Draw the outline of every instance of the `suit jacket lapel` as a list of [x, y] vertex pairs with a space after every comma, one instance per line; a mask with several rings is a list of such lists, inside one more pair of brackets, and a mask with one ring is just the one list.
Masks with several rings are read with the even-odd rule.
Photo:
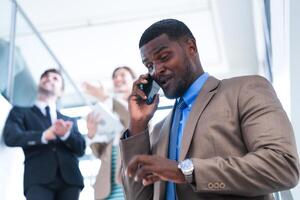
[[127, 107], [123, 103], [118, 100], [114, 98], [113, 99], [113, 111], [117, 113], [120, 117], [121, 122], [124, 127], [124, 129], [127, 129], [129, 125], [129, 122], [130, 118], [129, 113]]
[[31, 107], [31, 110], [35, 113], [41, 117], [45, 118], [45, 117], [41, 111], [38, 107], [34, 105], [34, 106]]
[[164, 122], [160, 132], [157, 146], [157, 150], [156, 154], [160, 156], [165, 157], [167, 158], [169, 139], [169, 134], [172, 118], [172, 113], [174, 112], [170, 112], [166, 118]]
[[[156, 152], [153, 152], [156, 154], [163, 157], [167, 158], [168, 151], [169, 137], [169, 133], [171, 124], [172, 114], [174, 112], [170, 112], [166, 118], [160, 131], [159, 136], [158, 143], [156, 144], [157, 146]], [[165, 193], [166, 182], [162, 181], [161, 181], [154, 183], [154, 200], [160, 200], [164, 199]]]
[[31, 107], [31, 111], [37, 115], [38, 115], [38, 120], [39, 118], [41, 125], [45, 128], [43, 129], [47, 129], [49, 126], [49, 125], [47, 121], [46, 117], [38, 107], [34, 105], [34, 106]]
[[207, 81], [204, 85], [194, 104], [187, 120], [187, 122], [185, 126], [182, 140], [181, 149], [179, 157], [179, 161], [184, 160], [187, 153], [189, 149], [190, 145], [195, 129], [197, 123], [203, 111], [212, 98], [216, 92], [216, 88], [217, 88], [220, 82], [220, 81], [215, 78], [211, 76], [210, 76]]

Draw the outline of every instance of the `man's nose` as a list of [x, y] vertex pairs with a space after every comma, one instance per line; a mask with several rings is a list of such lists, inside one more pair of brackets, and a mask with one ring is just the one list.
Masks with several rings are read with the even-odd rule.
[[154, 69], [153, 68], [154, 73], [153, 71], [153, 76], [158, 76], [165, 71], [165, 67], [163, 63], [158, 63], [153, 65]]

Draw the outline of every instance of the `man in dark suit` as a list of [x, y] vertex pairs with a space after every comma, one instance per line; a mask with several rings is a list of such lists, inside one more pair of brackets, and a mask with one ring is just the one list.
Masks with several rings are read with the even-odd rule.
[[175, 107], [169, 115], [155, 126], [150, 135], [148, 129], [148, 123], [152, 117], [158, 105], [158, 96], [150, 106], [146, 102], [146, 95], [140, 88], [140, 84], [146, 84], [148, 75], [142, 75], [133, 85], [133, 90], [129, 100], [130, 124], [121, 141], [122, 165], [125, 169], [123, 179], [124, 189], [127, 199], [134, 200], [223, 200], [273, 200], [272, 193], [277, 191], [289, 189], [298, 183], [299, 175], [299, 162], [292, 127], [270, 83], [262, 77], [258, 76], [237, 77], [224, 80], [219, 80], [203, 71], [198, 52], [195, 38], [187, 26], [178, 20], [166, 19], [157, 22], [150, 26], [142, 35], [139, 46], [143, 63], [163, 90], [167, 98], [176, 99]]
[[56, 110], [56, 101], [62, 94], [64, 87], [63, 77], [59, 71], [55, 69], [48, 69], [41, 76], [38, 88], [38, 95], [34, 107], [22, 107], [14, 106], [10, 112], [3, 131], [4, 140], [7, 145], [13, 147], [22, 147], [25, 155], [24, 186], [24, 193], [27, 200], [75, 200], [79, 198], [79, 194], [83, 187], [83, 178], [78, 166], [78, 158], [84, 154], [85, 148], [85, 140], [79, 132], [75, 120], [63, 115]]

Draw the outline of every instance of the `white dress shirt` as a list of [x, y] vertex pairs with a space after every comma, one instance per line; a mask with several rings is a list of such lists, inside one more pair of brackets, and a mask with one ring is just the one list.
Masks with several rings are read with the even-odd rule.
[[[40, 110], [45, 117], [46, 115], [46, 106], [49, 106], [51, 122], [52, 125], [57, 119], [57, 113], [56, 108], [57, 108], [55, 103], [52, 103], [48, 104], [45, 102], [38, 100], [36, 100], [35, 104]], [[64, 136], [58, 137], [63, 141], [65, 141], [69, 136], [71, 132], [69, 130]], [[42, 135], [42, 136], [41, 140], [43, 144], [47, 144], [49, 142], [45, 139], [45, 135], [46, 131], [44, 131]]]

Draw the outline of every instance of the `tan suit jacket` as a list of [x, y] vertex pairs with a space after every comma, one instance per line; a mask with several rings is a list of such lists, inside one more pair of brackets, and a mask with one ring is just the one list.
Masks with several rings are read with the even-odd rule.
[[[111, 164], [113, 140], [109, 143], [92, 143], [90, 146], [95, 156], [101, 160], [101, 166], [97, 175], [96, 180], [94, 186], [94, 196], [96, 200], [104, 199], [110, 194], [111, 190]], [[114, 99], [113, 100], [113, 111], [117, 113], [124, 127], [127, 128], [129, 123], [129, 114], [127, 108], [128, 107], [124, 105], [120, 102]], [[115, 179], [116, 183], [121, 184], [122, 181], [121, 176], [121, 162], [120, 155], [117, 160], [117, 162], [115, 174]], [[119, 133], [116, 137], [120, 137]]]
[[[271, 193], [293, 187], [297, 184], [299, 176], [299, 164], [292, 127], [272, 87], [267, 80], [258, 76], [245, 76], [219, 81], [213, 77], [209, 77], [197, 98], [193, 106], [184, 129], [179, 161], [191, 158], [195, 167], [194, 174], [195, 184], [176, 184], [177, 200], [233, 200], [237, 199], [266, 200], [273, 199]], [[169, 134], [172, 112], [165, 119], [156, 125], [150, 136], [148, 132], [126, 139], [122, 139], [120, 144], [123, 164], [125, 168], [132, 157], [137, 154], [154, 154], [167, 157]], [[157, 182], [153, 185], [144, 187], [139, 182], [135, 182], [130, 178], [124, 176], [124, 189], [128, 200], [165, 200], [166, 182]]]

